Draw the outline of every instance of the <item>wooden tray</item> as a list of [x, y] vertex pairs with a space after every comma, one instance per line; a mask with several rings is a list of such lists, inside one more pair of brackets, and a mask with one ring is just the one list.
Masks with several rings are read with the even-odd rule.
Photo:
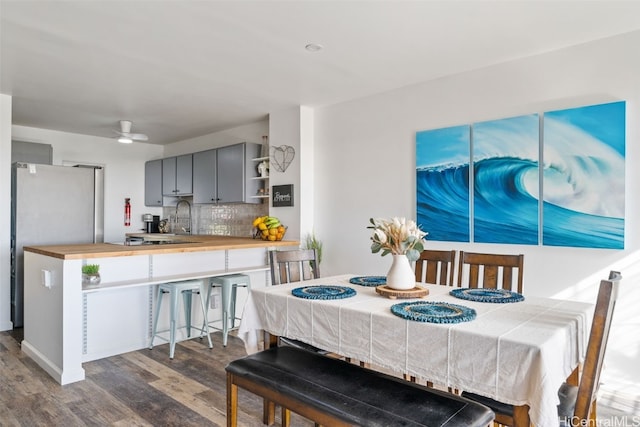
[[428, 289], [417, 286], [412, 289], [404, 290], [399, 290], [390, 288], [386, 285], [376, 286], [376, 292], [381, 295], [390, 298], [388, 299], [407, 298], [422, 298], [429, 294]]

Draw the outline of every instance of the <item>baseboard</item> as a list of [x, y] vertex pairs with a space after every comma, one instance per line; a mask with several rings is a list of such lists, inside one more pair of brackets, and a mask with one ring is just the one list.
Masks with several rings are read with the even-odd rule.
[[636, 415], [640, 414], [640, 395], [638, 395], [622, 391], [609, 389], [601, 386], [598, 392], [598, 406], [605, 406], [613, 410], [630, 415]]
[[21, 348], [24, 353], [32, 359], [44, 370], [60, 384], [64, 385], [75, 382], [85, 380], [85, 370], [82, 368], [74, 372], [66, 372], [61, 369], [50, 360], [27, 341], [23, 340], [21, 343]]
[[9, 331], [13, 329], [13, 323], [10, 321], [2, 321], [4, 322], [0, 322], [0, 331]]

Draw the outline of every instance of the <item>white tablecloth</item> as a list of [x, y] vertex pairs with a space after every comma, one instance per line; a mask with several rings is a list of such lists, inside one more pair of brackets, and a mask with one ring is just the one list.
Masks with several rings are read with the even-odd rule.
[[[514, 405], [529, 405], [531, 421], [538, 426], [557, 426], [557, 390], [583, 358], [592, 310], [592, 304], [544, 298], [527, 297], [523, 302], [502, 304], [473, 302], [452, 297], [448, 293], [452, 288], [435, 285], [423, 285], [430, 290], [425, 301], [443, 301], [476, 309], [477, 317], [473, 321], [454, 324], [436, 324], [405, 320], [391, 313], [390, 308], [393, 304], [409, 301], [401, 299], [392, 300], [378, 295], [374, 288], [350, 284], [348, 279], [357, 275], [344, 275], [252, 290], [245, 307], [239, 333], [249, 353], [257, 351], [262, 331], [303, 341], [332, 352], [440, 384], [483, 395]], [[356, 297], [334, 300], [312, 300], [295, 297], [290, 293], [293, 288], [312, 285], [333, 285], [348, 286], [357, 291]]]

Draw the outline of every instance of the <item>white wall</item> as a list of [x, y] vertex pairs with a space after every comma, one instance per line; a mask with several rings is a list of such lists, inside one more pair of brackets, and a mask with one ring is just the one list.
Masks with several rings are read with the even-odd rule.
[[630, 34], [448, 77], [362, 99], [317, 109], [315, 113], [315, 228], [318, 238], [324, 241], [323, 274], [385, 274], [392, 259], [370, 254], [370, 234], [366, 227], [370, 217], [404, 216], [415, 218], [415, 135], [417, 131], [618, 100], [627, 100], [626, 239], [624, 251], [508, 245], [430, 242], [429, 247], [502, 253], [525, 253], [525, 295], [559, 296], [594, 302], [598, 280], [606, 277], [610, 268], [620, 269], [625, 277], [610, 342], [605, 381], [621, 380], [639, 397], [640, 378], [640, 314], [639, 258], [640, 240], [640, 168], [635, 166], [640, 160], [640, 56], [634, 53], [640, 45], [640, 31]]
[[0, 331], [12, 329], [11, 316], [10, 257], [10, 236], [11, 222], [10, 217], [11, 189], [11, 137], [12, 107], [12, 98], [7, 95], [0, 94], [0, 205], [5, 208], [0, 210]]
[[[53, 164], [58, 165], [68, 162], [103, 165], [105, 169], [105, 242], [115, 242], [124, 240], [125, 233], [137, 232], [143, 229], [142, 215], [146, 213], [161, 214], [161, 208], [148, 208], [144, 206], [144, 161], [162, 157], [163, 146], [145, 143], [121, 144], [114, 139], [89, 136], [13, 125], [11, 137], [15, 140], [52, 144], [53, 148]], [[124, 227], [124, 201], [127, 197], [131, 198], [131, 226]]]
[[270, 162], [270, 186], [293, 184], [293, 195], [294, 199], [293, 206], [269, 208], [269, 215], [278, 217], [282, 223], [288, 227], [285, 238], [292, 240], [301, 239], [301, 206], [305, 203], [301, 194], [301, 154], [303, 141], [301, 137], [302, 124], [302, 107], [295, 107], [289, 109], [271, 113], [269, 119], [270, 141], [270, 154], [275, 147], [291, 146], [295, 151], [294, 158], [284, 172], [277, 171], [272, 158]]

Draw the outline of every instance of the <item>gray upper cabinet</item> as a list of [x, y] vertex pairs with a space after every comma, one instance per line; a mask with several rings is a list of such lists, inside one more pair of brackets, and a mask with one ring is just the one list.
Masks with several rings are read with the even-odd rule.
[[241, 143], [191, 154], [150, 161], [145, 164], [145, 205], [150, 206], [163, 206], [163, 196], [174, 196], [193, 195], [193, 204], [238, 203], [262, 203], [262, 199], [257, 196], [258, 190], [262, 185], [258, 177], [255, 160], [261, 153], [262, 145], [254, 143]]
[[166, 196], [170, 196], [191, 195], [193, 191], [193, 154], [179, 156], [162, 159], [162, 193]]
[[198, 204], [206, 204], [217, 203], [217, 149], [212, 149], [193, 154], [193, 203]]
[[260, 154], [261, 145], [252, 143], [241, 143], [217, 149], [217, 195], [218, 203], [235, 203], [239, 202], [250, 203], [260, 203], [260, 199], [251, 198], [257, 194], [259, 184], [257, 181], [250, 179], [258, 175], [252, 160]]
[[162, 159], [147, 161], [145, 164], [145, 206], [162, 206], [163, 199], [162, 190]]

